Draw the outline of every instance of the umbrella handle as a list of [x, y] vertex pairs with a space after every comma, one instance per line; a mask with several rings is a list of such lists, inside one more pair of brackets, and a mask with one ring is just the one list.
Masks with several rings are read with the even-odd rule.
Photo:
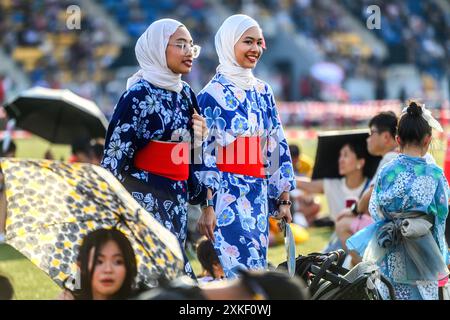
[[58, 112], [57, 117], [54, 128], [53, 127], [52, 141], [55, 141], [58, 131], [58, 127], [61, 121], [62, 115], [62, 108], [59, 108]]
[[286, 232], [287, 226], [286, 228], [287, 222], [287, 221], [286, 217], [283, 217], [280, 222], [280, 225], [282, 229], [284, 236], [285, 238], [286, 236]]

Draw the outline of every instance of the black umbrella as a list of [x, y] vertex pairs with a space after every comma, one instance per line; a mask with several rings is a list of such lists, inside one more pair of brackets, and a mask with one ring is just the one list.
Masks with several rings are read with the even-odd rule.
[[5, 105], [4, 107], [9, 117], [16, 119], [16, 126], [28, 131], [49, 141], [56, 144], [70, 144], [75, 140], [81, 137], [91, 138], [104, 137], [106, 133], [108, 122], [103, 113], [94, 102], [83, 98], [68, 90], [59, 90], [36, 87], [31, 89], [24, 91], [13, 100]]
[[[369, 130], [364, 129], [362, 130], [332, 131], [320, 133], [318, 137], [318, 144], [313, 172], [312, 179], [335, 178], [341, 177], [339, 174], [338, 162], [340, 150], [345, 144], [349, 142], [363, 146], [364, 150], [367, 150], [367, 142], [366, 140], [369, 135]], [[376, 171], [381, 158], [381, 157], [370, 156], [367, 152], [366, 157], [366, 162], [364, 168], [364, 172], [367, 177], [372, 178]]]

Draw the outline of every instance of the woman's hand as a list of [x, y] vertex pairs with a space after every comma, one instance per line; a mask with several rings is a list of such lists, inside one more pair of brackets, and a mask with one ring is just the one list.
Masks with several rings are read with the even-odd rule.
[[287, 223], [291, 223], [292, 221], [292, 217], [290, 209], [290, 205], [280, 205], [278, 209], [278, 213], [274, 218], [278, 220], [285, 219]]
[[210, 241], [215, 242], [214, 231], [217, 222], [213, 206], [209, 206], [203, 209], [202, 210], [202, 214], [199, 219], [197, 227], [199, 232], [203, 235], [207, 237]]
[[337, 222], [343, 219], [344, 218], [348, 218], [355, 217], [355, 216], [351, 211], [351, 210], [346, 209], [342, 211], [337, 215], [336, 219], [336, 223]]
[[208, 129], [206, 125], [206, 121], [205, 118], [198, 114], [196, 110], [194, 108], [194, 112], [192, 120], [193, 121], [194, 141], [194, 146], [197, 147], [201, 146], [202, 142], [207, 138], [208, 134]]

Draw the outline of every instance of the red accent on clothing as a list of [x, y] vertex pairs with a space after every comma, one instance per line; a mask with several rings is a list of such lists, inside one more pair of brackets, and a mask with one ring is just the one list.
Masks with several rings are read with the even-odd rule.
[[72, 154], [71, 157], [70, 155], [67, 161], [70, 163], [74, 163], [79, 161], [77, 156]]
[[189, 176], [189, 143], [185, 142], [178, 143], [155, 141], [150, 141], [145, 147], [137, 152], [134, 158], [134, 166], [139, 169], [174, 180], [187, 180]]
[[0, 79], [0, 105], [2, 104], [5, 98], [5, 91], [6, 91], [4, 87], [4, 81]]
[[450, 177], [450, 135], [447, 135], [447, 146], [444, 161], [444, 173], [447, 180], [449, 181]]
[[447, 283], [449, 279], [449, 276], [446, 276], [445, 278], [438, 281], [438, 287], [445, 287], [445, 286]]
[[219, 170], [223, 172], [228, 172], [261, 178], [265, 178], [266, 176], [264, 172], [264, 165], [262, 161], [262, 153], [260, 143], [260, 136], [253, 136], [251, 137], [237, 137], [235, 141], [224, 147], [219, 147], [216, 164]]

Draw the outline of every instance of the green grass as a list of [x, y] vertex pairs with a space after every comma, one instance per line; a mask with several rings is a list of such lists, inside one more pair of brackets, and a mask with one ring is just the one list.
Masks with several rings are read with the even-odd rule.
[[54, 145], [47, 143], [49, 142], [37, 136], [33, 136], [29, 139], [19, 139], [15, 140], [17, 147], [17, 156], [20, 158], [43, 158], [46, 151], [50, 149], [56, 160], [67, 160], [71, 153], [71, 149], [69, 145]]
[[25, 257], [8, 245], [0, 245], [0, 274], [6, 275], [12, 282], [15, 292], [15, 299], [21, 300], [25, 299], [28, 300], [55, 299], [61, 290], [59, 288], [47, 275], [33, 264]]

